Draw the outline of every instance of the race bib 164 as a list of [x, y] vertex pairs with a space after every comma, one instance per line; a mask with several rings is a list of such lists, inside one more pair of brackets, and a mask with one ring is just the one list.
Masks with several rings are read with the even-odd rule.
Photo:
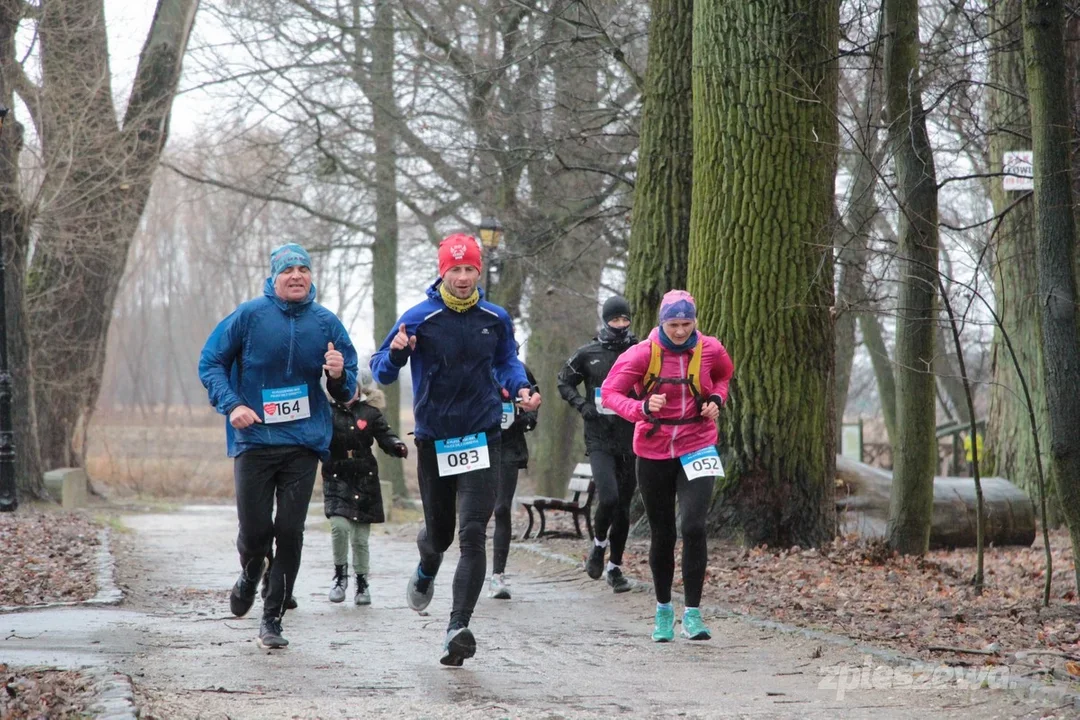
[[263, 422], [269, 424], [290, 422], [311, 417], [307, 385], [300, 385], [292, 387], [263, 389], [262, 393], [263, 409]]

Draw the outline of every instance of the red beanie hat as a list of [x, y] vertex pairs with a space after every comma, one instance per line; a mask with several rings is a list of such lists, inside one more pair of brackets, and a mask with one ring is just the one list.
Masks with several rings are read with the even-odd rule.
[[448, 236], [440, 243], [438, 255], [439, 269], [439, 277], [443, 276], [453, 267], [460, 265], [470, 265], [475, 267], [478, 271], [482, 270], [482, 253], [479, 243], [475, 237], [461, 233], [457, 233]]

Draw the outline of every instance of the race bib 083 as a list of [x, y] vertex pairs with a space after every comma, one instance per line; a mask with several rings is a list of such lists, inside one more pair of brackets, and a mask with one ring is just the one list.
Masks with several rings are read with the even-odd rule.
[[300, 385], [292, 387], [263, 389], [262, 393], [263, 409], [263, 422], [269, 424], [290, 422], [311, 417], [307, 385]]
[[448, 477], [490, 467], [490, 457], [486, 434], [479, 433], [461, 437], [435, 441], [435, 448], [439, 474], [440, 477]]
[[703, 449], [681, 456], [680, 461], [688, 481], [704, 477], [724, 477], [724, 471], [715, 446], [710, 446]]

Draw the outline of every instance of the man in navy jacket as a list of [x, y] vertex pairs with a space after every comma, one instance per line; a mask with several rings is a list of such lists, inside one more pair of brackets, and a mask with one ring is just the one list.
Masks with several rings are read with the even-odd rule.
[[[242, 304], [215, 328], [203, 348], [199, 364], [199, 375], [216, 410], [228, 418], [226, 426], [228, 453], [233, 459], [239, 529], [237, 544], [242, 571], [230, 594], [230, 608], [236, 616], [245, 616], [252, 604], [272, 542], [277, 544], [258, 640], [266, 648], [281, 648], [289, 643], [282, 635], [281, 620], [300, 565], [304, 526], [319, 459], [328, 457], [332, 428], [331, 407], [319, 383], [325, 373], [330, 394], [345, 403], [355, 391], [358, 366], [356, 352], [342, 323], [332, 312], [316, 303], [308, 253], [298, 244], [286, 244], [271, 253], [271, 274], [265, 282], [263, 296]], [[277, 500], [277, 517], [273, 516], [275, 496]]]
[[531, 386], [518, 356], [512, 321], [504, 309], [485, 301], [477, 285], [483, 261], [477, 239], [461, 233], [444, 238], [439, 249], [439, 279], [427, 290], [427, 299], [405, 312], [370, 362], [375, 379], [382, 384], [394, 382], [407, 362], [411, 363], [419, 483], [426, 523], [416, 538], [421, 559], [407, 586], [406, 598], [410, 608], [421, 612], [430, 603], [443, 554], [453, 540], [456, 520], [460, 525], [459, 542], [461, 555], [453, 582], [453, 604], [441, 662], [456, 667], [475, 654], [476, 643], [468, 624], [483, 586], [486, 570], [486, 529], [494, 508], [500, 458], [501, 388], [506, 387], [526, 411], [538, 409], [541, 399]]

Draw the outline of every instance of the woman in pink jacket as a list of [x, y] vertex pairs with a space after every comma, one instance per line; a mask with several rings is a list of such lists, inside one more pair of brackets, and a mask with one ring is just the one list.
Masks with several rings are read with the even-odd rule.
[[673, 641], [675, 616], [671, 600], [676, 538], [676, 498], [680, 507], [683, 548], [684, 611], [681, 636], [694, 640], [708, 640], [712, 635], [702, 620], [699, 607], [707, 562], [706, 521], [716, 476], [724, 474], [716, 447], [718, 437], [716, 420], [727, 396], [734, 365], [719, 340], [696, 331], [696, 306], [693, 297], [685, 291], [673, 290], [662, 297], [659, 326], [651, 331], [649, 338], [620, 355], [601, 388], [602, 404], [635, 424], [634, 443], [638, 482], [651, 530], [650, 565], [658, 604], [652, 638], [657, 642]]

